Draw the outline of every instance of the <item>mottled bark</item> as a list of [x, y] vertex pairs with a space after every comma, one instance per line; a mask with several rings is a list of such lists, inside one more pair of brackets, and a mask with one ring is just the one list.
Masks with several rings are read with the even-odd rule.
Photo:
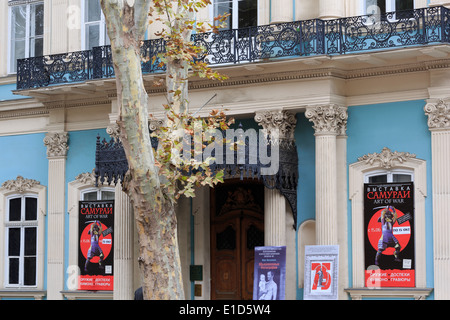
[[120, 137], [127, 157], [129, 168], [129, 175], [123, 184], [133, 203], [139, 240], [140, 251], [139, 264], [142, 276], [144, 299], [184, 299], [177, 235], [177, 225], [175, 212], [172, 201], [167, 201], [161, 186], [158, 168], [155, 164], [148, 127], [148, 96], [144, 86], [141, 69], [140, 42], [144, 39], [151, 1], [147, 0], [101, 0], [102, 7], [110, 40], [113, 60], [116, 77], [117, 95], [120, 111], [118, 123], [120, 127]]

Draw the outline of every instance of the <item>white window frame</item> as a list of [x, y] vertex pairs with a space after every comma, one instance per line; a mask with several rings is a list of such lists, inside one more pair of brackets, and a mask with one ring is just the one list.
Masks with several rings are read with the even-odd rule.
[[[386, 12], [392, 12], [396, 11], [396, 6], [395, 1], [397, 0], [385, 0], [386, 4]], [[367, 0], [361, 0], [360, 5], [361, 3], [360, 14], [363, 15], [373, 14], [371, 13], [366, 12]], [[414, 0], [413, 3], [413, 9], [416, 8], [416, 0]]]
[[[25, 37], [25, 56], [22, 58], [28, 58], [34, 56], [34, 52], [30, 54], [30, 41], [31, 37], [30, 32], [30, 25], [31, 21], [30, 17], [31, 11], [31, 6], [40, 3], [44, 4], [44, 0], [30, 0], [25, 3], [19, 2], [17, 4], [13, 3], [9, 3], [8, 18], [8, 41], [7, 62], [8, 60], [7, 67], [7, 74], [14, 74], [18, 72], [13, 68], [14, 60], [13, 47], [12, 40], [13, 42], [12, 28], [11, 23], [12, 25], [12, 8], [18, 6], [26, 6], [26, 14]], [[38, 38], [40, 38], [44, 39], [44, 34]], [[34, 35], [35, 39], [38, 37], [35, 36]]]
[[387, 176], [387, 183], [389, 183], [394, 182], [392, 177], [396, 174], [410, 175], [411, 176], [411, 180], [413, 183], [414, 179], [414, 173], [412, 170], [406, 169], [400, 169], [396, 168], [398, 169], [386, 170], [378, 169], [371, 171], [365, 173], [364, 178], [364, 183], [369, 183], [370, 176], [371, 177], [385, 175]]
[[[89, 49], [87, 45], [86, 32], [86, 26], [88, 25], [92, 25], [99, 24], [99, 46], [103, 46], [108, 44], [106, 30], [106, 23], [105, 18], [103, 12], [101, 12], [101, 20], [87, 22], [86, 20], [87, 18], [85, 14], [85, 2], [88, 1], [94, 1], [92, 0], [81, 0], [81, 49], [84, 50], [89, 50], [90, 48]], [[101, 0], [96, 0], [99, 1]]]
[[[232, 24], [230, 27], [229, 25], [230, 29], [238, 29], [238, 25], [239, 21], [238, 16], [239, 12], [239, 8], [238, 3], [241, 0], [229, 0], [229, 2], [232, 2]], [[210, 19], [212, 24], [214, 21], [214, 17], [216, 16], [215, 12], [216, 0], [213, 0], [209, 12], [211, 19]], [[257, 25], [260, 25], [260, 18], [259, 9], [257, 12]], [[257, 0], [257, 8], [260, 8], [260, 0]]]
[[[425, 200], [427, 196], [426, 165], [426, 161], [413, 157], [409, 157], [401, 161], [393, 161], [392, 167], [386, 170], [380, 161], [371, 162], [362, 160], [349, 165], [349, 198], [351, 202], [352, 248], [352, 277], [353, 287], [346, 290], [353, 298], [370, 297], [414, 297], [429, 294], [426, 289], [426, 263]], [[416, 279], [415, 288], [403, 288], [399, 290], [389, 288], [375, 289], [366, 287], [364, 273], [364, 218], [363, 214], [364, 208], [364, 182], [368, 180], [368, 177], [382, 172], [403, 173], [407, 172], [411, 173], [414, 183], [414, 187], [415, 227], [415, 269]]]
[[[0, 296], [10, 296], [23, 297], [30, 296], [39, 299], [45, 295], [44, 288], [45, 245], [45, 227], [46, 205], [47, 192], [46, 187], [39, 184], [35, 184], [25, 190], [19, 191], [13, 189], [9, 189], [5, 187], [0, 187], [0, 255], [2, 263], [0, 263], [0, 286], [5, 289], [14, 290], [4, 294], [2, 293]], [[8, 241], [7, 239], [6, 228], [12, 225], [19, 225], [14, 222], [7, 222], [9, 210], [9, 199], [16, 197], [21, 197], [28, 196], [37, 198], [37, 221], [32, 224], [37, 226], [36, 263], [36, 286], [20, 286], [8, 284], [8, 262], [6, 258]], [[24, 225], [30, 224], [25, 221]], [[22, 290], [26, 289], [29, 291]]]
[[101, 199], [101, 194], [103, 191], [112, 192], [114, 193], [115, 192], [115, 188], [111, 187], [99, 187], [97, 188], [90, 188], [84, 189], [80, 191], [80, 198], [81, 200], [85, 200], [84, 195], [88, 193], [97, 192], [97, 200], [103, 200], [105, 199]]
[[[39, 200], [36, 194], [25, 193], [27, 194], [16, 194], [8, 196], [6, 200], [6, 213], [5, 230], [12, 228], [18, 228], [21, 230], [19, 256], [19, 284], [12, 284], [8, 282], [9, 278], [9, 267], [10, 265], [5, 258], [5, 287], [18, 288], [37, 288], [37, 267], [38, 263], [37, 258], [37, 245], [36, 248], [36, 277], [34, 281], [36, 283], [33, 285], [24, 285], [24, 261], [25, 255], [24, 251], [25, 247], [25, 234], [24, 230], [28, 227], [32, 227], [36, 228], [36, 245], [38, 242], [38, 215], [36, 211], [36, 214], [36, 220], [25, 220], [25, 208], [26, 198], [33, 198], [37, 201]], [[21, 216], [19, 221], [9, 221], [10, 201], [17, 198], [21, 198]], [[7, 232], [5, 232], [6, 236], [5, 243], [5, 257], [8, 257], [9, 237], [7, 236]], [[36, 210], [37, 210], [38, 206], [37, 204]]]

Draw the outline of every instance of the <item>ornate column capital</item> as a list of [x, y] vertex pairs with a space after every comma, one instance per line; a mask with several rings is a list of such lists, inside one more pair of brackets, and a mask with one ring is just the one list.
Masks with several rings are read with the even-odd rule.
[[273, 111], [266, 111], [256, 112], [254, 118], [258, 125], [262, 126], [265, 134], [267, 136], [275, 134], [279, 139], [287, 141], [294, 141], [294, 132], [297, 120], [296, 119], [295, 114], [290, 113], [289, 111], [279, 110], [275, 110]]
[[430, 130], [450, 130], [450, 97], [445, 99], [429, 99], [426, 104], [424, 108], [425, 113], [428, 117], [428, 126]]
[[339, 105], [333, 104], [329, 105], [324, 105], [312, 107], [308, 107], [305, 113], [306, 118], [313, 122], [313, 126], [316, 134], [341, 135], [346, 135], [347, 119], [348, 117], [347, 108]]
[[64, 157], [67, 155], [68, 145], [68, 133], [66, 132], [50, 132], [48, 133], [47, 133], [44, 139], [44, 144], [47, 148], [47, 155], [49, 158], [58, 157]]

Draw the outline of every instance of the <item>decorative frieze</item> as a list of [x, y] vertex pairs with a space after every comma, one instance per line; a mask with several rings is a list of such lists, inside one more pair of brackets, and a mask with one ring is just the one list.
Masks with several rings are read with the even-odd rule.
[[402, 164], [412, 158], [416, 158], [416, 155], [408, 152], [403, 152], [391, 151], [388, 147], [384, 147], [380, 153], [374, 153], [368, 154], [358, 158], [358, 161], [363, 161], [372, 166], [375, 164], [378, 164], [378, 167], [383, 168], [388, 170], [393, 167], [398, 163]]
[[313, 123], [313, 127], [316, 134], [324, 134], [341, 135], [345, 135], [346, 131], [348, 114], [346, 109], [348, 108], [334, 104], [329, 105], [317, 106], [307, 108], [305, 115], [308, 120]]
[[44, 144], [47, 148], [47, 155], [49, 158], [56, 157], [63, 157], [67, 155], [68, 145], [68, 133], [66, 132], [50, 132], [48, 133], [47, 133], [44, 139]]
[[430, 130], [443, 129], [450, 129], [450, 108], [449, 99], [430, 99], [424, 108], [425, 113], [428, 117], [428, 125]]
[[22, 193], [27, 191], [38, 185], [40, 185], [40, 182], [32, 179], [26, 179], [21, 176], [16, 176], [18, 177], [14, 180], [10, 180], [6, 181], [2, 184], [2, 188], [4, 188], [8, 190], [15, 191], [19, 193]]

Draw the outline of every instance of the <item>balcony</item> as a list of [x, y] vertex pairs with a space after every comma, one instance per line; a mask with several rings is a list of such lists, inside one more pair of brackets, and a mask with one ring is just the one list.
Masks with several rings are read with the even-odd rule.
[[[299, 57], [330, 56], [379, 51], [434, 44], [450, 44], [450, 9], [441, 6], [404, 11], [393, 12], [375, 16], [371, 15], [359, 16], [330, 20], [317, 19], [261, 26], [241, 29], [225, 30], [217, 34], [213, 33], [194, 34], [191, 40], [205, 48], [204, 54], [199, 59], [205, 61], [212, 66], [232, 65]], [[114, 78], [114, 74], [110, 46], [102, 46], [88, 50], [23, 59], [19, 59], [17, 65], [17, 90], [41, 88], [55, 85], [81, 83], [90, 80]], [[152, 57], [164, 50], [164, 42], [160, 39], [144, 41], [142, 48], [142, 70], [144, 74], [164, 73], [164, 67], [160, 67], [158, 61], [152, 63]]]

